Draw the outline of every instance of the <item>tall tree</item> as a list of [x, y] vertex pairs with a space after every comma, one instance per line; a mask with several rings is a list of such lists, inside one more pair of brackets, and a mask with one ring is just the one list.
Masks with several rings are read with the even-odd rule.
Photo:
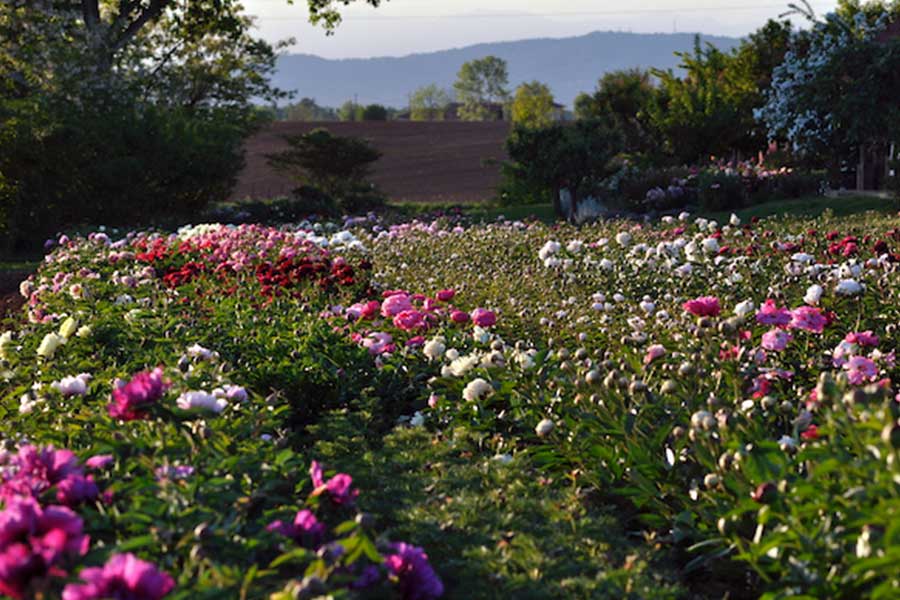
[[419, 88], [410, 96], [410, 119], [416, 121], [424, 121], [443, 120], [448, 106], [451, 102], [451, 96], [447, 91], [435, 84], [430, 84]]
[[529, 83], [523, 83], [517, 88], [512, 102], [511, 115], [513, 123], [530, 128], [544, 127], [550, 125], [554, 120], [554, 111], [555, 107], [553, 94], [548, 86], [538, 81], [533, 81]]
[[494, 56], [489, 56], [464, 63], [458, 73], [454, 88], [456, 92], [457, 101], [461, 103], [460, 116], [463, 120], [479, 121], [494, 119], [497, 113], [494, 108], [497, 104], [505, 102], [509, 98], [507, 62]]

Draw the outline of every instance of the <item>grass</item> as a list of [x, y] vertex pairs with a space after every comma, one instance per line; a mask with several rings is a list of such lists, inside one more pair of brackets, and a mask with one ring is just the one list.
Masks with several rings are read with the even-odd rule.
[[835, 198], [820, 196], [810, 196], [796, 199], [774, 201], [756, 205], [733, 211], [721, 211], [703, 215], [720, 221], [728, 219], [732, 212], [738, 215], [741, 219], [746, 220], [756, 217], [761, 218], [780, 215], [817, 217], [829, 209], [835, 216], [844, 216], [863, 213], [871, 211], [886, 213], [898, 211], [898, 201], [874, 197], [851, 196]]
[[[696, 211], [696, 215], [723, 221], [727, 220], [733, 212], [746, 221], [754, 217], [762, 218], [782, 215], [816, 217], [828, 210], [836, 216], [844, 216], [863, 213], [871, 211], [883, 213], [897, 212], [900, 206], [895, 200], [873, 197], [851, 196], [833, 198], [822, 196], [808, 196], [795, 199], [772, 201], [734, 210], [708, 212]], [[548, 223], [556, 220], [551, 204], [541, 204], [510, 206], [496, 206], [482, 204], [464, 208], [464, 213], [476, 220], [494, 221], [501, 215], [510, 220], [524, 219], [532, 217]]]

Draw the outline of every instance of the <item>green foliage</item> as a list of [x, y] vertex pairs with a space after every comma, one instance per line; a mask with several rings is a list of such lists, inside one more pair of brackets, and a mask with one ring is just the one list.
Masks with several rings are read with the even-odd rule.
[[292, 179], [301, 186], [310, 186], [336, 201], [339, 208], [351, 212], [373, 208], [383, 203], [383, 197], [366, 181], [373, 163], [380, 158], [381, 153], [365, 140], [351, 137], [335, 136], [326, 129], [319, 128], [305, 134], [284, 136], [289, 148], [281, 152], [267, 155], [269, 165]]
[[10, 184], [1, 198], [7, 231], [2, 239], [7, 248], [32, 245], [66, 226], [87, 222], [118, 226], [134, 223], [150, 223], [177, 215], [197, 214], [210, 202], [224, 200], [243, 164], [241, 144], [246, 131], [230, 111], [216, 110], [190, 113], [182, 109], [147, 107], [140, 110], [131, 105], [110, 102], [102, 113], [71, 108], [63, 114], [42, 112], [23, 115], [5, 122], [0, 170]]
[[436, 84], [430, 84], [419, 88], [410, 96], [410, 119], [414, 121], [427, 121], [444, 120], [447, 109], [452, 100], [450, 93], [440, 87]]
[[533, 81], [529, 83], [522, 83], [515, 91], [511, 108], [511, 121], [516, 125], [529, 128], [539, 128], [548, 126], [555, 120], [555, 112], [554, 99], [551, 91], [548, 86], [537, 81]]
[[735, 86], [730, 68], [733, 58], [710, 45], [701, 48], [698, 35], [693, 54], [679, 53], [682, 62], [681, 67], [688, 72], [685, 78], [676, 77], [672, 71], [652, 71], [660, 81], [660, 92], [649, 107], [649, 115], [654, 128], [660, 131], [666, 141], [666, 148], [682, 165], [707, 160], [711, 156], [726, 156], [747, 144], [746, 139], [753, 124], [752, 114], [742, 109], [738, 90]]
[[[251, 102], [258, 99], [274, 101], [284, 95], [267, 84], [275, 62], [275, 47], [250, 35], [252, 21], [239, 13], [237, 4], [197, 2], [185, 7], [157, 3], [160, 14], [150, 14], [132, 2], [94, 17], [70, 4], [51, 11], [41, 4], [22, 4], [0, 14], [0, 36], [16, 42], [0, 46], [0, 71], [6, 83], [0, 90], [0, 178], [5, 184], [0, 194], [4, 223], [0, 229], [0, 246], [7, 250], [17, 246], [33, 246], [63, 227], [90, 222], [111, 225], [151, 223], [198, 213], [208, 202], [225, 200], [243, 163], [242, 139], [258, 127], [264, 115]], [[146, 18], [109, 46], [119, 27], [142, 14]]]
[[591, 95], [584, 93], [577, 97], [575, 103], [575, 114], [578, 119], [612, 119], [623, 134], [625, 151], [632, 154], [659, 153], [660, 142], [654, 139], [655, 135], [649, 120], [649, 108], [657, 92], [649, 72], [638, 69], [607, 72], [598, 82], [596, 91]]
[[619, 133], [606, 122], [582, 120], [570, 125], [557, 124], [539, 129], [517, 126], [506, 142], [506, 146], [510, 161], [502, 166], [508, 191], [529, 190], [532, 198], [541, 199], [551, 195], [554, 206], [560, 215], [559, 192], [564, 188], [569, 190], [577, 204], [578, 200], [589, 194], [608, 176], [614, 171], [613, 159], [621, 150]]
[[457, 101], [461, 103], [459, 115], [462, 120], [473, 121], [493, 120], [498, 118], [496, 106], [506, 102], [509, 95], [507, 87], [508, 83], [508, 76], [507, 65], [505, 61], [493, 56], [489, 56], [464, 63], [458, 73], [454, 88]]

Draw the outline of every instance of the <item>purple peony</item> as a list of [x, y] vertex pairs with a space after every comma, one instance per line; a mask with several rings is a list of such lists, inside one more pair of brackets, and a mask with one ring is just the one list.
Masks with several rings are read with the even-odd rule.
[[167, 574], [158, 570], [153, 564], [140, 560], [131, 553], [113, 555], [102, 568], [93, 567], [83, 569], [79, 575], [84, 584], [68, 584], [63, 591], [63, 600], [100, 600], [110, 598], [117, 600], [159, 600], [168, 594], [175, 586], [174, 580]]
[[394, 577], [398, 578], [401, 596], [405, 600], [429, 600], [440, 597], [444, 591], [443, 584], [428, 562], [428, 557], [421, 548], [400, 542], [391, 544], [392, 553], [385, 556], [385, 565]]

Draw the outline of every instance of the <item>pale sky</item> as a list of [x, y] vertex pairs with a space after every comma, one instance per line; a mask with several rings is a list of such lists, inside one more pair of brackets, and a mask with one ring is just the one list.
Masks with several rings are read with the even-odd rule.
[[[248, 14], [256, 15], [260, 34], [270, 42], [294, 36], [297, 43], [289, 51], [333, 58], [395, 56], [446, 49], [480, 43], [540, 37], [567, 37], [599, 30], [614, 30], [638, 32], [692, 32], [736, 36], [745, 35], [786, 10], [789, 0], [595, 0], [389, 0], [376, 9], [358, 2], [344, 9], [345, 20], [331, 37], [307, 23], [306, 0], [296, 0], [293, 6], [285, 0], [244, 0]], [[820, 15], [836, 6], [835, 0], [813, 0], [811, 4]]]

